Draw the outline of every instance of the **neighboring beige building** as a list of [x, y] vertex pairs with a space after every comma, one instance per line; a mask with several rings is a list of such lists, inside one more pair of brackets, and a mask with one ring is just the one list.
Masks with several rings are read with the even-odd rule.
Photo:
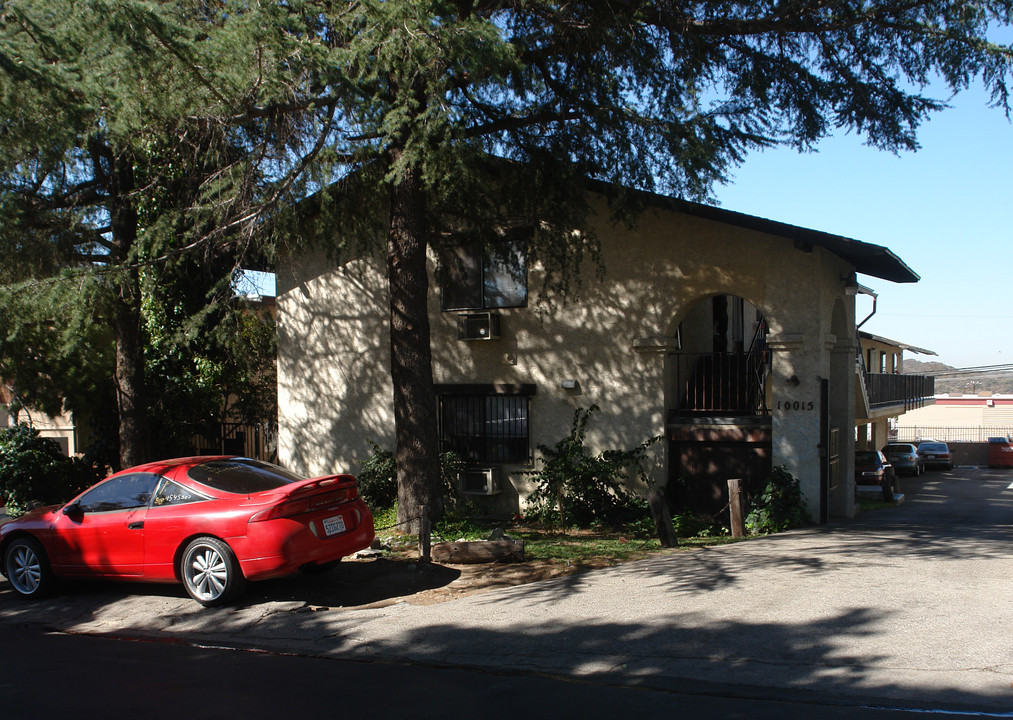
[[978, 394], [948, 395], [936, 396], [932, 405], [910, 412], [899, 418], [896, 424], [896, 434], [900, 440], [911, 441], [928, 438], [946, 442], [985, 442], [992, 436], [1013, 436], [1013, 395], [983, 392]]
[[[471, 492], [491, 491], [489, 511], [517, 511], [530, 487], [525, 476], [513, 473], [532, 469], [537, 444], [552, 445], [568, 433], [576, 407], [601, 406], [589, 429], [589, 443], [595, 450], [631, 448], [656, 435], [667, 440], [654, 446], [652, 479], [659, 484], [685, 477], [699, 500], [717, 502], [728, 477], [756, 477], [781, 464], [800, 480], [813, 519], [854, 515], [853, 464], [859, 370], [855, 311], [856, 273], [893, 282], [916, 282], [919, 277], [887, 248], [711, 207], [654, 196], [635, 229], [600, 222], [595, 228], [602, 245], [606, 278], [586, 274], [578, 296], [565, 299], [541, 293], [543, 268], [525, 265], [522, 249], [507, 263], [460, 252], [455, 281], [440, 291], [436, 256], [431, 257], [430, 313], [435, 381], [440, 398], [440, 430], [444, 445], [468, 456], [476, 471], [463, 480]], [[279, 461], [307, 474], [355, 470], [369, 452], [368, 440], [393, 447], [392, 391], [389, 374], [388, 303], [383, 259], [357, 256], [334, 264], [321, 253], [281, 259], [278, 269]]]
[[24, 423], [28, 422], [39, 432], [40, 436], [49, 438], [58, 444], [63, 454], [72, 456], [80, 452], [78, 433], [69, 412], [54, 418], [38, 411], [21, 410], [17, 417], [11, 416], [8, 409], [12, 399], [10, 390], [0, 382], [0, 427], [7, 427], [12, 426], [19, 422]]

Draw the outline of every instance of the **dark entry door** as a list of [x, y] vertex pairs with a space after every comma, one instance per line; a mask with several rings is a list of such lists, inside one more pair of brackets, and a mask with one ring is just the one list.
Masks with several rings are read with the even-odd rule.
[[830, 513], [830, 498], [840, 485], [840, 455], [839, 428], [831, 427], [829, 393], [829, 379], [822, 379], [820, 383], [820, 458], [821, 472], [820, 495], [820, 516], [819, 521], [822, 525], [828, 522]]

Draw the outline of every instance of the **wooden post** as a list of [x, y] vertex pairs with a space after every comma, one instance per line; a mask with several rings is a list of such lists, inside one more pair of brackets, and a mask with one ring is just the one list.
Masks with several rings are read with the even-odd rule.
[[421, 515], [419, 533], [419, 563], [429, 563], [431, 560], [431, 526], [429, 518], [428, 505], [421, 505]]
[[672, 520], [667, 501], [661, 489], [652, 486], [648, 493], [648, 502], [653, 521], [662, 547], [676, 547], [678, 543], [673, 526]]
[[741, 486], [741, 480], [737, 478], [732, 479], [728, 479], [730, 520], [732, 537], [745, 537], [745, 532], [743, 514]]

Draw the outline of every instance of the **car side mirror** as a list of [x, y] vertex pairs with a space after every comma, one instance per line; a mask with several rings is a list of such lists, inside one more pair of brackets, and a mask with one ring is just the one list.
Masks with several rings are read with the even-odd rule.
[[78, 520], [82, 518], [84, 514], [84, 511], [79, 503], [75, 502], [65, 507], [62, 512], [73, 520]]

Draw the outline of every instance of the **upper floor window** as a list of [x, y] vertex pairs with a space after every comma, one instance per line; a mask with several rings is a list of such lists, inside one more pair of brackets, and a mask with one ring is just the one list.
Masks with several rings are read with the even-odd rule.
[[483, 247], [481, 243], [473, 242], [445, 251], [441, 258], [442, 310], [482, 310], [517, 307], [525, 307], [527, 303], [527, 259], [526, 242], [505, 242], [493, 247]]

